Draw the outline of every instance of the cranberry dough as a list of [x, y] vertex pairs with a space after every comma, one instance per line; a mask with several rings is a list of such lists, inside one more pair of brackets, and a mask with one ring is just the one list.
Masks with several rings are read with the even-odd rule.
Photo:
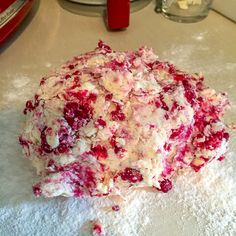
[[73, 58], [50, 75], [42, 78], [39, 89], [34, 97], [26, 103], [24, 113], [26, 117], [25, 127], [19, 139], [26, 157], [31, 160], [41, 178], [33, 187], [34, 195], [39, 196], [52, 197], [61, 195], [78, 197], [85, 196], [101, 196], [111, 194], [119, 194], [127, 188], [152, 187], [160, 191], [166, 192], [170, 190], [172, 186], [171, 178], [178, 170], [191, 166], [196, 172], [207, 163], [214, 159], [223, 159], [226, 151], [229, 136], [221, 119], [229, 103], [224, 93], [217, 93], [203, 84], [204, 76], [197, 74], [188, 74], [176, 68], [170, 63], [160, 61], [150, 48], [142, 47], [138, 51], [116, 52], [100, 40], [95, 50]]

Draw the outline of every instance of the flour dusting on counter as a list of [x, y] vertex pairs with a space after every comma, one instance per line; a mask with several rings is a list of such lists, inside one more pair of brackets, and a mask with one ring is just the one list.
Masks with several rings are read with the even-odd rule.
[[[234, 184], [236, 180], [232, 173], [236, 171], [234, 165], [232, 157], [236, 153], [230, 153], [229, 157], [223, 163], [217, 162], [213, 162], [197, 173], [188, 171], [177, 180], [174, 189], [163, 197], [162, 193], [139, 191], [132, 191], [126, 195], [126, 200], [103, 198], [86, 198], [77, 200], [73, 199], [60, 198], [47, 201], [30, 201], [12, 206], [0, 207], [0, 234], [5, 236], [22, 235], [37, 235], [37, 232], [51, 236], [55, 235], [62, 236], [66, 234], [70, 236], [74, 235], [87, 236], [92, 235], [91, 226], [91, 220], [95, 221], [98, 220], [102, 225], [106, 236], [146, 236], [151, 226], [157, 232], [163, 232], [163, 225], [168, 224], [167, 218], [163, 217], [164, 212], [168, 212], [168, 218], [171, 217], [171, 225], [175, 226], [174, 231], [180, 235], [189, 235], [184, 231], [188, 228], [185, 226], [192, 223], [189, 220], [192, 214], [193, 220], [198, 222], [199, 228], [199, 232], [196, 236], [215, 235], [219, 236], [224, 235], [234, 236], [236, 231], [236, 209], [234, 190]], [[117, 213], [110, 208], [115, 202], [120, 204], [120, 209]], [[172, 218], [175, 213], [170, 211], [171, 208], [178, 209], [178, 215]], [[29, 227], [28, 220], [30, 217], [31, 227]], [[14, 220], [14, 227], [11, 226]]]

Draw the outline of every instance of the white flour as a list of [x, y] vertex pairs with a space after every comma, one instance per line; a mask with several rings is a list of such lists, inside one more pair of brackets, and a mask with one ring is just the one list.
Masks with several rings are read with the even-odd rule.
[[[198, 233], [194, 235], [235, 235], [236, 231], [236, 215], [235, 174], [235, 153], [229, 153], [227, 159], [222, 162], [215, 161], [195, 175], [194, 171], [187, 171], [188, 173], [179, 175], [172, 191], [167, 194], [141, 191], [130, 192], [126, 200], [97, 198], [80, 200], [71, 198], [43, 199], [34, 199], [29, 190], [25, 190], [28, 193], [22, 202], [11, 201], [11, 196], [7, 205], [0, 207], [0, 235], [5, 236], [18, 235], [22, 236], [27, 235], [90, 235], [90, 220], [100, 220], [107, 236], [116, 236], [120, 235], [124, 236], [165, 235], [189, 235], [193, 226]], [[117, 213], [111, 210], [112, 204], [119, 204], [121, 208]], [[167, 228], [172, 228], [169, 233], [165, 232]], [[150, 228], [154, 229], [150, 232]]]
[[210, 164], [207, 168], [203, 169], [199, 175], [195, 175], [192, 173], [188, 173], [184, 176], [178, 177], [178, 185], [175, 192], [175, 199], [180, 199], [184, 205], [183, 210], [183, 219], [189, 215], [189, 211], [194, 216], [199, 224], [199, 227], [203, 229], [203, 235], [235, 235], [236, 231], [236, 208], [235, 183], [236, 179], [234, 174], [235, 170], [230, 159], [234, 158], [232, 152], [228, 157], [229, 160], [224, 161], [224, 163], [214, 162]]

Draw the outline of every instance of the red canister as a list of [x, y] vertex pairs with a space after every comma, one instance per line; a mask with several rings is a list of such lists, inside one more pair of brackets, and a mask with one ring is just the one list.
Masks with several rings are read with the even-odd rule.
[[112, 29], [119, 29], [126, 28], [129, 26], [130, 10], [130, 1], [128, 0], [107, 0], [107, 23], [109, 28]]

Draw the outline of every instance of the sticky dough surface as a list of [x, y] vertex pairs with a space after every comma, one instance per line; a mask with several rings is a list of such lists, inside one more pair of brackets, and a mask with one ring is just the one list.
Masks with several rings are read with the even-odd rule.
[[142, 47], [138, 51], [116, 52], [100, 41], [94, 51], [75, 57], [51, 74], [42, 78], [39, 89], [34, 97], [26, 103], [25, 113], [26, 121], [24, 129], [19, 139], [26, 157], [31, 160], [42, 180], [32, 187], [36, 196], [52, 197], [61, 195], [66, 196], [101, 196], [111, 194], [118, 194], [126, 188], [153, 187], [165, 193], [172, 188], [171, 177], [178, 169], [190, 166], [196, 171], [213, 159], [222, 158], [227, 148], [227, 143], [229, 136], [221, 119], [228, 102], [224, 93], [217, 93], [212, 89], [205, 87], [203, 83], [203, 76], [196, 74], [188, 74], [175, 68], [172, 64], [160, 61], [150, 48]]

